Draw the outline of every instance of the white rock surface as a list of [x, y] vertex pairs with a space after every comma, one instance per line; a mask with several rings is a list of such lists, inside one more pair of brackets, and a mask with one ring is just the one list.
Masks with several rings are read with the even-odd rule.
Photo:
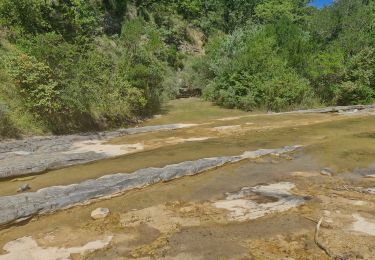
[[355, 221], [352, 226], [352, 230], [355, 231], [367, 234], [368, 235], [375, 236], [375, 222], [370, 221], [358, 214], [353, 214]]
[[79, 254], [83, 255], [87, 253], [107, 247], [112, 239], [112, 235], [102, 240], [93, 241], [86, 244], [84, 246], [78, 247], [65, 248], [51, 247], [44, 248], [39, 246], [35, 240], [31, 237], [23, 237], [8, 243], [3, 247], [4, 252], [5, 251], [9, 253], [0, 256], [0, 260], [53, 260], [57, 260], [70, 259], [70, 254]]
[[[229, 219], [236, 221], [244, 221], [259, 218], [271, 213], [285, 211], [298, 206], [305, 202], [301, 197], [290, 194], [290, 190], [296, 186], [292, 183], [286, 182], [282, 182], [263, 186], [247, 187], [242, 188], [239, 192], [227, 194], [227, 197], [223, 200], [218, 201], [213, 204], [216, 208], [225, 209], [229, 211]], [[255, 195], [276, 199], [276, 201], [262, 203], [258, 203], [250, 198]]]
[[144, 149], [144, 145], [140, 143], [132, 144], [114, 145], [108, 144], [107, 145], [106, 140], [94, 140], [90, 141], [87, 141], [77, 142], [72, 145], [72, 149], [69, 151], [63, 153], [68, 154], [76, 154], [92, 152], [101, 153], [111, 157], [113, 156], [117, 156], [124, 155], [129, 153], [133, 153], [138, 151], [142, 151]]

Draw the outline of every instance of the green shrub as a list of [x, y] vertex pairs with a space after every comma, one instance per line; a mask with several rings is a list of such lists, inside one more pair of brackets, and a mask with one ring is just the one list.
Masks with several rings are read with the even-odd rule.
[[348, 80], [354, 81], [358, 81], [365, 85], [369, 86], [375, 90], [375, 47], [367, 47], [362, 49], [362, 50], [351, 57], [347, 65], [345, 77]]
[[11, 119], [10, 118], [8, 107], [2, 102], [0, 100], [0, 139], [3, 137], [9, 138], [13, 138], [18, 137], [19, 133], [19, 132], [14, 125]]
[[308, 81], [302, 77], [291, 68], [287, 66], [287, 62], [278, 54], [276, 42], [275, 38], [269, 35], [267, 27], [252, 29], [243, 29], [233, 33], [220, 45], [215, 44], [215, 51], [208, 54], [214, 56], [211, 61], [211, 67], [214, 73], [214, 77], [212, 81], [203, 92], [204, 97], [220, 105], [230, 108], [238, 108], [246, 110], [263, 109], [277, 111], [291, 109], [302, 106], [306, 103], [313, 99], [313, 94]]
[[265, 87], [267, 90], [265, 97], [265, 105], [268, 110], [276, 111], [285, 110], [289, 110], [298, 108], [312, 102], [313, 97], [312, 90], [309, 85], [309, 82], [305, 79], [300, 77], [297, 73], [290, 71], [283, 71], [285, 72], [278, 73], [272, 80], [265, 82]]
[[92, 3], [92, 1], [80, 0], [51, 1], [39, 0], [2, 0], [0, 3], [0, 24], [10, 27], [24, 35], [51, 32], [56, 32], [60, 34], [67, 40], [82, 40], [86, 37], [91, 37], [97, 33], [103, 20], [103, 16], [100, 12], [101, 5]]
[[58, 83], [53, 78], [50, 68], [46, 65], [37, 61], [34, 57], [23, 54], [12, 56], [9, 59], [9, 72], [13, 79], [17, 89], [24, 102], [26, 107], [37, 116], [50, 118], [52, 117], [61, 110], [60, 93]]
[[347, 105], [364, 104], [368, 104], [372, 102], [374, 97], [374, 90], [373, 90], [367, 86], [362, 84], [359, 82], [355, 82], [347, 81], [349, 82], [344, 82], [340, 85], [339, 85], [335, 91], [335, 98], [337, 105]]

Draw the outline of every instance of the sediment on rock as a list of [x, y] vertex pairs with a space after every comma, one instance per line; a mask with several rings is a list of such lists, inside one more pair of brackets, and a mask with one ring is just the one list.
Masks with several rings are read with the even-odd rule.
[[228, 163], [232, 163], [247, 159], [252, 159], [271, 154], [281, 154], [291, 152], [302, 146], [289, 146], [278, 149], [262, 149], [254, 151], [249, 151], [237, 156], [231, 156], [206, 158], [193, 161], [188, 161], [166, 166], [162, 168], [148, 168], [138, 170], [130, 174], [122, 173], [107, 175], [97, 179], [86, 180], [80, 183], [64, 186], [57, 186], [41, 189], [37, 191], [10, 196], [0, 197], [0, 225], [6, 225], [30, 218], [35, 215], [53, 212], [57, 210], [71, 207], [80, 204], [89, 202], [91, 200], [114, 196], [119, 194], [136, 188], [140, 188], [160, 182], [168, 181], [186, 176], [191, 176]]

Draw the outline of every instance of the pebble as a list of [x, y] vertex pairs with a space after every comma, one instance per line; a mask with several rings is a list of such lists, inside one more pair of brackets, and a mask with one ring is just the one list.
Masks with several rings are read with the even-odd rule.
[[327, 168], [324, 168], [324, 169], [320, 171], [320, 174], [327, 176], [332, 177], [333, 174], [331, 170]]
[[30, 184], [24, 184], [20, 186], [17, 190], [18, 193], [23, 192], [24, 192], [31, 189], [32, 188], [28, 185]]
[[108, 216], [110, 212], [111, 211], [107, 208], [99, 208], [95, 209], [95, 210], [91, 212], [91, 218], [96, 219], [94, 220], [98, 219], [102, 219]]

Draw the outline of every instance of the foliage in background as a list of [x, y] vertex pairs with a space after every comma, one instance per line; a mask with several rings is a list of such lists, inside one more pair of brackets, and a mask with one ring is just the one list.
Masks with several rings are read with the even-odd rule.
[[[126, 11], [133, 6], [121, 1], [84, 1], [80, 0], [60, 1], [42, 1], [26, 0], [16, 1], [5, 0], [0, 3], [0, 22], [2, 26], [2, 65], [0, 70], [10, 81], [1, 85], [0, 97], [9, 104], [11, 114], [20, 109], [34, 118], [42, 128], [42, 131], [51, 131], [55, 133], [64, 133], [74, 131], [80, 131], [125, 125], [137, 121], [142, 117], [157, 112], [162, 101], [164, 76], [168, 66], [173, 70], [179, 66], [181, 56], [177, 53], [175, 45], [167, 45], [163, 40], [166, 34], [153, 23], [145, 22], [143, 18]], [[21, 102], [13, 102], [15, 98]], [[20, 127], [25, 129], [28, 124]], [[9, 94], [9, 86], [12, 90]]]
[[158, 112], [164, 100], [178, 96], [181, 90], [200, 90], [191, 93], [203, 93], [204, 98], [226, 107], [247, 110], [261, 109], [279, 111], [319, 105], [343, 105], [373, 102], [375, 90], [375, 0], [337, 0], [332, 5], [320, 10], [309, 6], [307, 0], [133, 0], [2, 0], [0, 6], [0, 136], [7, 136], [11, 133], [63, 133], [115, 127], [131, 124], [144, 117]]
[[373, 102], [375, 95], [374, 73], [375, 63], [375, 1], [349, 0], [336, 0], [332, 5], [320, 10], [307, 6], [306, 1], [292, 0], [281, 1], [277, 0], [249, 1], [257, 2], [246, 24], [239, 27], [227, 35], [211, 35], [206, 46], [206, 56], [200, 58], [205, 65], [205, 74], [199, 70], [195, 71], [202, 76], [201, 82], [208, 82], [204, 92], [206, 98], [220, 105], [231, 108], [235, 107], [246, 110], [260, 109], [271, 110], [285, 110], [311, 106], [315, 104], [334, 105], [366, 104]]
[[212, 80], [204, 91], [205, 97], [212, 101], [229, 108], [238, 108], [246, 110], [252, 110], [258, 108], [276, 111], [299, 107], [313, 100], [312, 93], [309, 87], [308, 81], [299, 75], [277, 51], [277, 38], [267, 27], [261, 26], [255, 27], [251, 25], [235, 32], [226, 38], [226, 40], [219, 44], [219, 52], [217, 52], [217, 43], [213, 45], [213, 51], [207, 50], [208, 53], [206, 59], [214, 62], [210, 65]]

